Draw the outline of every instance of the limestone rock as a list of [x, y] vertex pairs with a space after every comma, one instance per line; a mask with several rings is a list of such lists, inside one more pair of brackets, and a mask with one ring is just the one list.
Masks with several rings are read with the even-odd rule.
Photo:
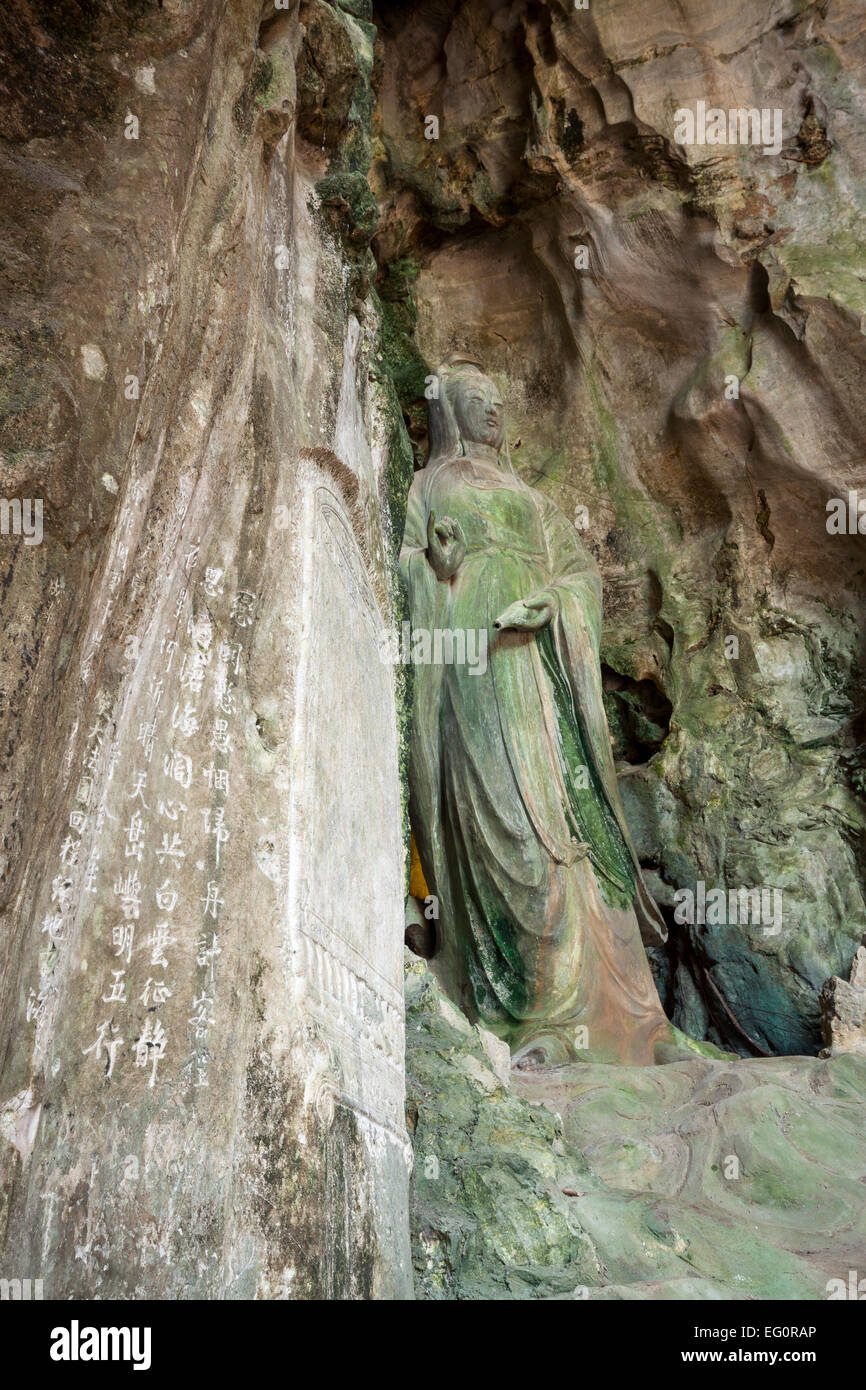
[[[508, 403], [513, 464], [572, 517], [601, 567], [606, 601], [602, 648], [608, 709], [628, 815], [672, 930], [668, 953], [655, 962], [661, 995], [680, 1028], [746, 1055], [816, 1052], [821, 1044], [819, 993], [829, 975], [845, 976], [866, 926], [862, 618], [866, 600], [861, 534], [828, 532], [828, 501], [866, 492], [866, 358], [862, 339], [866, 145], [862, 121], [864, 32], [853, 0], [823, 9], [790, 3], [636, 6], [601, 0], [580, 11], [563, 0], [522, 9], [488, 0], [410, 7], [384, 0], [377, 8], [383, 53], [372, 180], [383, 212], [373, 245], [380, 264], [400, 266], [422, 362], [404, 391], [404, 409], [419, 455], [423, 452], [423, 376], [452, 348], [475, 352], [487, 365]], [[783, 139], [776, 154], [754, 146], [677, 144], [674, 113], [702, 100], [712, 106], [781, 110]], [[675, 893], [702, 884], [732, 889], [763, 887], [781, 894], [781, 922], [675, 923]]]
[[407, 1110], [415, 1155], [413, 1174], [413, 1254], [417, 1296], [428, 1299], [536, 1297], [540, 1291], [568, 1293], [598, 1279], [599, 1264], [593, 1244], [574, 1217], [574, 1200], [566, 1194], [583, 1178], [562, 1154], [556, 1117], [515, 1097], [492, 1069], [482, 1036], [444, 999], [432, 975], [422, 962], [414, 961], [407, 970]]
[[[603, 570], [605, 691], [629, 821], [672, 935], [653, 963], [667, 1008], [682, 1029], [761, 1060], [673, 1063], [649, 1073], [593, 1068], [509, 1079], [503, 1050], [441, 1000], [422, 964], [410, 974], [409, 1113], [415, 1148], [412, 1256], [422, 1297], [822, 1297], [827, 1280], [863, 1264], [863, 1056], [861, 993], [866, 860], [862, 533], [827, 530], [827, 503], [866, 490], [864, 25], [857, 0], [641, 4], [448, 0], [434, 5], [306, 0], [299, 6], [111, 3], [6, 5], [0, 12], [0, 280], [0, 498], [42, 504], [40, 536], [3, 529], [0, 661], [0, 1275], [43, 1280], [48, 1298], [406, 1297], [411, 1287], [400, 970], [404, 920], [406, 674], [378, 660], [377, 636], [404, 616], [393, 567], [413, 461], [424, 453], [425, 376], [451, 348], [474, 350], [489, 364], [509, 404], [513, 464], [572, 516]], [[701, 100], [783, 110], [782, 150], [677, 145], [674, 113]], [[702, 883], [780, 891], [783, 923], [674, 923], [677, 892]], [[831, 1058], [769, 1056], [819, 1047], [822, 984]]]
[[403, 848], [397, 672], [379, 659], [380, 635], [397, 619], [388, 497], [402, 442], [388, 375], [376, 367], [380, 330], [373, 306], [361, 312], [344, 248], [327, 226], [315, 185], [329, 166], [293, 123], [301, 50], [300, 112], [312, 136], [309, 41], [319, 20], [344, 37], [336, 68], [315, 69], [333, 97], [325, 133], [332, 147], [370, 117], [347, 112], [370, 46], [359, 22], [312, 3], [305, 50], [298, 15], [248, 0], [226, 8], [201, 1], [161, 7], [121, 1], [114, 6], [7, 7], [1, 20], [7, 52], [2, 130], [4, 315], [0, 336], [0, 492], [44, 502], [44, 535], [1, 535], [4, 605], [0, 669], [2, 852], [0, 859], [0, 1274], [43, 1279], [46, 1298], [382, 1298], [410, 1296], [402, 1007]]
[[866, 937], [855, 955], [849, 980], [833, 977], [824, 984], [821, 994], [822, 1024], [825, 1046], [820, 1056], [835, 1056], [845, 1053], [855, 1053], [866, 1057]]
[[866, 1258], [866, 1205], [861, 1194], [866, 1162], [862, 1110], [866, 1095], [866, 1058], [854, 1057], [721, 1061], [699, 1058], [644, 1069], [586, 1064], [513, 1072], [510, 1091], [489, 1089], [477, 1040], [443, 1008], [438, 986], [428, 967], [415, 960], [407, 973], [407, 1099], [415, 1153], [411, 1223], [417, 1294], [423, 1298], [614, 1299], [825, 1299], [830, 1279], [843, 1279]]

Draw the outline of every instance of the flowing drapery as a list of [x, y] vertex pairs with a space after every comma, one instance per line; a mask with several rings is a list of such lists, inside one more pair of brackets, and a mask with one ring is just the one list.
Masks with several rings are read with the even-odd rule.
[[[654, 1043], [670, 1036], [641, 942], [641, 931], [664, 940], [665, 926], [646, 888], [619, 797], [602, 697], [599, 657], [601, 586], [597, 568], [571, 525], [553, 503], [489, 461], [456, 458], [420, 471], [410, 491], [401, 561], [414, 629], [487, 632], [487, 669], [466, 662], [415, 667], [410, 765], [410, 814], [425, 878], [440, 904], [440, 947], [436, 967], [465, 1010], [519, 1046], [539, 1038], [557, 1039], [561, 1055], [584, 1049], [591, 1055], [650, 1062]], [[428, 516], [458, 520], [467, 541], [466, 557], [451, 581], [438, 581], [426, 555]], [[553, 621], [538, 633], [493, 629], [493, 622], [511, 603], [543, 591], [553, 599]]]

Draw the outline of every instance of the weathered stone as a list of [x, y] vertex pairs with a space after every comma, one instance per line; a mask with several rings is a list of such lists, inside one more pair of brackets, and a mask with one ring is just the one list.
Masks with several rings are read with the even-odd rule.
[[[862, 535], [827, 533], [827, 498], [866, 495], [862, 268], [866, 143], [859, 118], [863, 36], [851, 4], [823, 14], [788, 3], [745, 11], [741, 4], [634, 7], [597, 0], [584, 12], [562, 2], [522, 11], [484, 0], [434, 7], [380, 4], [384, 64], [378, 120], [383, 147], [371, 174], [384, 213], [374, 244], [380, 258], [414, 265], [415, 341], [429, 370], [455, 347], [482, 358], [509, 404], [512, 459], [523, 477], [573, 517], [601, 569], [605, 598], [602, 658], [626, 812], [647, 869], [654, 871], [672, 942], [656, 973], [663, 1001], [682, 1030], [745, 1054], [815, 1052], [820, 1045], [819, 989], [829, 974], [845, 975], [866, 925], [863, 780]], [[674, 111], [698, 102], [782, 110], [783, 149], [675, 144]], [[673, 922], [674, 893], [697, 885], [766, 888], [782, 894], [782, 929], [731, 921], [717, 928]], [[420, 389], [408, 383], [404, 405], [422, 453]], [[438, 139], [425, 139], [425, 115], [439, 117]]]
[[835, 1056], [846, 1053], [855, 1053], [866, 1056], [866, 937], [855, 955], [849, 980], [833, 977], [824, 984], [821, 993], [822, 1027], [825, 1049], [818, 1055]]
[[407, 1098], [415, 1151], [412, 1225], [417, 1292], [424, 1298], [751, 1299], [826, 1299], [831, 1279], [843, 1279], [866, 1258], [866, 1209], [861, 1192], [866, 1160], [861, 1111], [866, 1095], [866, 1060], [855, 1057], [720, 1061], [700, 1058], [645, 1069], [584, 1064], [513, 1072], [510, 1091], [490, 1088], [479, 1041], [444, 1007], [438, 985], [423, 962], [407, 966]]
[[[681, 1028], [747, 1054], [815, 1051], [824, 981], [830, 1049], [858, 1044], [859, 979], [844, 981], [864, 931], [863, 534], [827, 531], [827, 501], [865, 493], [863, 30], [858, 0], [642, 4], [449, 0], [437, 5], [310, 0], [287, 11], [253, 0], [31, 4], [0, 10], [0, 282], [0, 498], [44, 502], [43, 536], [2, 533], [0, 673], [0, 1273], [64, 1298], [402, 1296], [410, 1292], [406, 1163], [399, 1102], [400, 837], [408, 841], [404, 788], [409, 672], [374, 666], [371, 626], [405, 616], [393, 573], [413, 461], [425, 455], [426, 375], [453, 348], [482, 355], [512, 408], [514, 466], [573, 518], [603, 572], [603, 685], [629, 826], [670, 931], [670, 948], [650, 951], [663, 1003]], [[413, 1260], [422, 1297], [824, 1298], [828, 1280], [864, 1266], [861, 1055], [677, 1062], [649, 1071], [595, 1067], [507, 1074], [503, 1050], [468, 1024], [416, 963], [407, 1044], [415, 1165]], [[782, 150], [677, 145], [675, 112], [700, 100], [783, 110]], [[779, 889], [783, 925], [674, 923], [678, 891], [698, 884]], [[160, 925], [178, 920], [164, 949], [172, 975], [152, 961]], [[149, 900], [113, 891], [136, 866]], [[208, 745], [215, 732], [232, 738], [224, 768]], [[147, 758], [151, 706], [162, 718]], [[139, 806], [146, 840], [127, 834]]]
[[43, 544], [2, 536], [6, 601], [3, 647], [3, 887], [0, 1273], [42, 1279], [51, 1298], [405, 1297], [411, 1293], [407, 1210], [409, 1152], [403, 1111], [403, 834], [394, 669], [378, 660], [379, 638], [394, 614], [386, 490], [393, 422], [388, 383], [371, 379], [379, 332], [374, 314], [354, 317], [342, 249], [326, 228], [314, 188], [323, 168], [290, 129], [299, 23], [291, 14], [259, 31], [260, 5], [246, 2], [219, 15], [206, 3], [150, 11], [134, 23], [124, 4], [69, 41], [53, 11], [37, 39], [51, 82], [69, 73], [68, 52], [80, 54], [79, 91], [99, 93], [47, 123], [26, 83], [15, 97], [2, 156], [13, 192], [1, 226], [11, 271], [4, 317], [3, 491], [46, 499]]

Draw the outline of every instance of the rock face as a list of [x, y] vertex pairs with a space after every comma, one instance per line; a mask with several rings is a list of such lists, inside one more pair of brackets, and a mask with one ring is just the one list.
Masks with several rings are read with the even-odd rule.
[[866, 938], [855, 955], [849, 980], [844, 980], [834, 977], [825, 983], [821, 993], [822, 1021], [825, 1048], [820, 1055], [833, 1056], [845, 1053], [856, 1053], [866, 1057]]
[[575, 1065], [507, 1073], [490, 1062], [489, 1035], [470, 1027], [443, 996], [427, 967], [416, 960], [407, 972], [407, 1100], [416, 1156], [413, 1184], [413, 1252], [418, 1296], [430, 1299], [826, 1299], [866, 1255], [866, 1211], [861, 1190], [866, 1158], [861, 1112], [866, 1096], [866, 1059], [848, 1056], [834, 1059], [782, 1058], [727, 1062], [699, 1058], [652, 1068]]
[[[385, 213], [374, 246], [412, 288], [418, 350], [428, 365], [454, 347], [478, 354], [499, 384], [511, 419], [511, 453], [519, 472], [572, 516], [603, 570], [606, 609], [602, 653], [626, 811], [671, 930], [670, 950], [656, 961], [661, 994], [678, 1026], [744, 1054], [815, 1052], [820, 1045], [819, 991], [828, 975], [846, 975], [864, 928], [863, 533], [849, 533], [848, 494], [866, 495], [862, 257], [866, 140], [862, 119], [865, 36], [860, 5], [649, 3], [507, 5], [486, 0], [408, 7], [385, 2], [376, 9], [384, 42], [374, 182]], [[678, 113], [699, 104], [781, 113], [781, 146], [677, 144]], [[744, 922], [729, 911], [708, 922], [675, 920], [679, 892], [698, 893], [763, 888], [780, 912]], [[407, 413], [420, 439], [420, 404], [406, 381]], [[838, 506], [845, 502], [844, 529], [830, 531]]]
[[[404, 616], [394, 565], [414, 456], [422, 454], [425, 376], [451, 348], [470, 350], [486, 361], [508, 405], [514, 466], [572, 516], [603, 570], [607, 702], [629, 822], [671, 935], [653, 963], [664, 1003], [681, 1029], [748, 1055], [816, 1052], [822, 983], [846, 977], [864, 929], [864, 558], [856, 504], [866, 492], [862, 258], [866, 148], [862, 114], [866, 29], [856, 0], [661, 4], [378, 0], [112, 0], [28, 1], [0, 12], [0, 277], [0, 557], [3, 617], [0, 657], [0, 1276], [43, 1280], [46, 1297], [404, 1297], [412, 1291], [401, 972], [406, 673], [379, 661], [380, 635]], [[506, 1082], [505, 1058], [414, 976], [409, 1111], [415, 1146], [414, 1261], [421, 1296], [809, 1296], [863, 1260], [861, 1057], [674, 1063], [655, 1073], [590, 1067]], [[782, 111], [781, 147], [677, 144], [678, 113], [699, 106]], [[674, 920], [699, 887], [767, 891], [759, 919]], [[742, 1177], [719, 1176], [732, 1155]]]
[[[387, 379], [376, 382], [377, 318], [356, 296], [356, 270], [314, 191], [329, 155], [293, 126], [296, 58], [304, 35], [298, 16], [255, 4], [169, 3], [25, 7], [3, 15], [12, 57], [2, 155], [5, 179], [2, 493], [44, 503], [42, 544], [4, 533], [2, 1020], [0, 1269], [5, 1277], [42, 1277], [46, 1297], [399, 1297], [411, 1292], [407, 1207], [409, 1148], [403, 1119], [403, 843], [395, 672], [377, 657], [394, 606], [387, 496], [394, 416]], [[372, 32], [327, 11], [343, 35], [342, 62], [358, 85]]]

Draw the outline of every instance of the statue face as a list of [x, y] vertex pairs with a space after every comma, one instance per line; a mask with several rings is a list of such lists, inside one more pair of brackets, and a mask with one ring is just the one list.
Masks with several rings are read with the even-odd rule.
[[466, 374], [458, 383], [454, 396], [454, 413], [461, 437], [467, 443], [476, 443], [492, 446], [498, 450], [504, 437], [504, 407], [501, 395], [492, 381], [481, 373]]

